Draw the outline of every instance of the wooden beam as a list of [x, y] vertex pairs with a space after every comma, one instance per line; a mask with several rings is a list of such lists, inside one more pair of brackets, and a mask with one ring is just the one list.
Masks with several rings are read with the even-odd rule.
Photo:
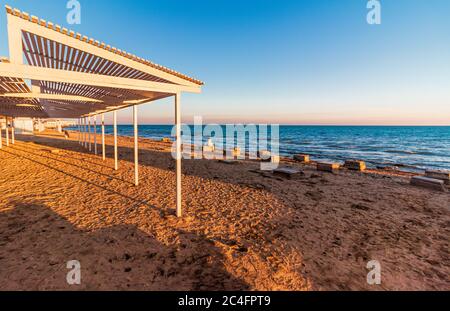
[[150, 81], [116, 77], [104, 75], [62, 70], [56, 69], [8, 63], [0, 63], [0, 76], [34, 80], [55, 82], [94, 86], [143, 91], [158, 92], [175, 94], [179, 92], [201, 93], [201, 86], [188, 86]]
[[172, 95], [174, 94], [160, 93], [163, 94], [159, 96], [151, 99], [147, 99], [137, 104], [126, 104], [118, 106], [117, 107], [103, 110], [100, 110], [90, 114], [88, 114], [92, 116], [95, 115], [104, 114], [104, 113], [116, 111], [124, 109], [129, 108], [135, 105], [140, 105], [153, 102], [154, 101], [165, 98], [174, 96]]
[[104, 102], [100, 100], [82, 96], [71, 95], [59, 94], [54, 94], [34, 93], [3, 93], [5, 94], [0, 94], [0, 97], [19, 98], [29, 98], [44, 99], [57, 100], [80, 101], [87, 102], [100, 103], [104, 103]]
[[7, 27], [8, 35], [9, 57], [9, 61], [15, 64], [23, 64], [23, 51], [22, 34], [20, 26], [17, 22], [17, 17], [11, 14], [7, 14]]
[[138, 62], [105, 49], [102, 45], [94, 45], [88, 42], [83, 41], [73, 36], [59, 32], [49, 28], [43, 27], [37, 23], [33, 23], [18, 16], [8, 14], [8, 30], [11, 26], [11, 34], [13, 38], [21, 39], [21, 36], [14, 35], [17, 33], [17, 29], [29, 32], [34, 34], [62, 44], [85, 52], [131, 68], [152, 75], [179, 85], [194, 86], [199, 86], [197, 84], [177, 76], [142, 63]]

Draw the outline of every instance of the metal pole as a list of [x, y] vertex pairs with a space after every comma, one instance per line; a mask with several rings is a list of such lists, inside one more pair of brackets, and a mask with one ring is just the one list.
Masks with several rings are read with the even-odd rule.
[[3, 147], [3, 143], [2, 130], [2, 126], [0, 123], [0, 149], [4, 148]]
[[134, 152], [135, 172], [135, 185], [138, 186], [139, 184], [139, 169], [138, 158], [139, 154], [138, 145], [138, 110], [137, 105], [133, 105], [133, 114], [134, 134]]
[[82, 118], [80, 118], [80, 122], [81, 134], [81, 144], [84, 148], [84, 119]]
[[9, 144], [9, 122], [7, 117], [6, 119], [6, 145], [8, 148]]
[[96, 156], [98, 154], [97, 143], [97, 116], [94, 116], [94, 152]]
[[78, 144], [81, 144], [81, 118], [78, 118], [77, 122], [78, 128]]
[[89, 151], [92, 151], [91, 136], [91, 118], [89, 115], [88, 120], [88, 141]]
[[101, 119], [102, 125], [102, 156], [104, 161], [106, 160], [106, 156], [105, 139], [105, 127], [104, 114], [102, 114], [102, 121]]
[[87, 125], [86, 118], [87, 117], [83, 118], [83, 122], [84, 126], [83, 125], [84, 131], [84, 148], [87, 148]]
[[113, 114], [113, 120], [114, 126], [113, 124], [114, 130], [114, 160], [115, 165], [114, 169], [117, 170], [118, 170], [118, 154], [117, 137], [117, 111], [114, 111]]
[[11, 139], [13, 146], [15, 143], [15, 133], [14, 122], [14, 118], [12, 118], [11, 127], [11, 138], [13, 139]]
[[181, 94], [177, 93], [175, 96], [175, 112], [176, 134], [176, 201], [177, 217], [182, 217], [182, 165], [181, 142], [181, 109], [180, 111], [181, 105]]

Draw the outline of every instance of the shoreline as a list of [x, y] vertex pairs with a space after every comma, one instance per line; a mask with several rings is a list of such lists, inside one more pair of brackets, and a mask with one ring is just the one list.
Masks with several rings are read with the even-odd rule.
[[[393, 173], [340, 171], [335, 174], [317, 172], [312, 166], [282, 162], [300, 169], [304, 174], [301, 178], [293, 180], [282, 179], [269, 173], [255, 173], [259, 161], [241, 161], [235, 165], [222, 164], [214, 160], [183, 160], [183, 202], [187, 215], [179, 220], [174, 213], [175, 193], [174, 165], [166, 144], [140, 137], [140, 164], [141, 186], [133, 187], [133, 138], [119, 137], [119, 171], [113, 171], [112, 136], [106, 136], [107, 158], [105, 162], [79, 146], [74, 135], [68, 141], [56, 133], [28, 137], [16, 135], [16, 145], [0, 150], [3, 165], [0, 172], [6, 181], [0, 184], [0, 262], [0, 287], [4, 290], [56, 290], [70, 289], [65, 281], [67, 270], [64, 264], [69, 260], [80, 260], [83, 271], [83, 280], [79, 290], [438, 290], [450, 290], [446, 276], [450, 274], [448, 243], [450, 216], [450, 195], [410, 186], [406, 176]], [[372, 259], [381, 261], [383, 274], [382, 284], [375, 288], [366, 283], [366, 263]]]
[[[332, 162], [342, 164], [347, 160], [360, 160], [365, 162], [368, 168], [372, 171], [383, 171], [394, 172], [396, 171], [400, 174], [423, 175], [428, 170], [449, 170], [444, 167], [437, 166], [435, 167], [421, 167], [405, 163], [387, 162], [383, 162], [361, 158], [354, 158], [342, 156], [337, 156], [333, 159], [318, 153], [311, 152], [306, 154], [310, 155], [312, 164], [323, 161], [328, 162]], [[301, 152], [280, 152], [280, 157], [285, 161], [290, 162], [296, 154], [303, 153]], [[139, 140], [144, 139], [157, 143], [161, 142], [160, 139], [142, 136], [139, 136]], [[133, 136], [121, 135], [119, 132], [118, 137], [127, 138], [133, 138]], [[76, 136], [78, 132], [73, 130], [69, 130], [69, 132]], [[405, 153], [405, 155], [417, 155], [417, 153]], [[161, 138], [172, 138], [167, 136]], [[104, 134], [110, 136], [113, 134]], [[386, 151], [387, 153], [391, 153], [391, 151]], [[130, 126], [129, 124], [124, 126]]]

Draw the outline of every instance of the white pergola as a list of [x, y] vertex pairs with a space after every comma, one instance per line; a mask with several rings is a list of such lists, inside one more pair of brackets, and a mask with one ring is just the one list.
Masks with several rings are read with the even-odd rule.
[[[9, 59], [4, 58], [0, 60], [0, 115], [5, 116], [8, 124], [10, 119], [19, 117], [69, 119], [78, 119], [79, 142], [91, 152], [98, 153], [96, 135], [97, 116], [101, 116], [102, 140], [102, 157], [105, 161], [105, 141], [104, 114], [112, 111], [114, 122], [114, 169], [118, 170], [117, 125], [117, 110], [133, 107], [134, 134], [135, 184], [139, 185], [138, 164], [138, 105], [169, 97], [174, 97], [175, 107], [176, 141], [176, 202], [177, 214], [180, 218], [182, 212], [181, 199], [181, 92], [200, 93], [203, 82], [110, 46], [24, 12], [6, 6], [8, 29]], [[94, 142], [90, 141], [92, 120], [94, 127]], [[6, 142], [9, 146], [9, 129], [6, 133]], [[0, 148], [2, 148], [2, 134], [0, 128]], [[12, 128], [12, 137], [14, 140], [14, 129]]]

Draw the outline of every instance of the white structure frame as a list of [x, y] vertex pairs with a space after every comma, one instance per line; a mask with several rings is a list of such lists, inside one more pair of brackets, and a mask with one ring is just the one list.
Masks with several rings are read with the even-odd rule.
[[[6, 5], [8, 28], [9, 59], [0, 59], [0, 115], [12, 118], [17, 117], [72, 119], [79, 119], [79, 143], [91, 152], [91, 118], [94, 117], [94, 151], [97, 155], [96, 124], [97, 115], [101, 115], [102, 139], [102, 159], [106, 160], [105, 145], [104, 113], [112, 112], [114, 121], [114, 169], [118, 171], [117, 120], [117, 110], [133, 106], [135, 175], [135, 186], [139, 185], [138, 154], [138, 105], [169, 97], [174, 97], [176, 134], [176, 208], [178, 217], [182, 216], [181, 167], [181, 92], [201, 93], [203, 82], [143, 59], [36, 17]], [[6, 143], [9, 144], [9, 134], [7, 129]], [[31, 80], [31, 85], [27, 85], [27, 80]], [[14, 142], [14, 130], [11, 136]]]

